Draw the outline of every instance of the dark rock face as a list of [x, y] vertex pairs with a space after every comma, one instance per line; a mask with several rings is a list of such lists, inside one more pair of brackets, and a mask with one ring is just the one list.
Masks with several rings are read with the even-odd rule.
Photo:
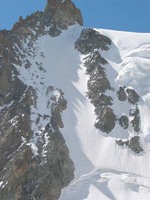
[[95, 123], [95, 127], [106, 133], [108, 133], [112, 131], [112, 130], [115, 126], [116, 117], [115, 116], [112, 109], [108, 107], [103, 107], [99, 109], [97, 109], [99, 108], [95, 109], [95, 111], [97, 115], [97, 122]]
[[88, 90], [92, 92], [88, 93], [88, 95], [90, 98], [95, 97], [93, 96], [97, 93], [105, 93], [107, 89], [111, 89], [110, 84], [107, 78], [101, 74], [100, 70], [99, 69], [100, 68], [95, 69], [93, 73], [91, 73], [91, 76], [88, 82]]
[[54, 24], [55, 24], [59, 27], [63, 29], [67, 28], [67, 27], [76, 23], [83, 25], [83, 21], [80, 10], [75, 7], [74, 3], [70, 0], [60, 1], [62, 0], [48, 0], [48, 1], [47, 5], [45, 9], [45, 13], [46, 15], [51, 17], [52, 15], [52, 20]]
[[132, 117], [132, 120], [128, 120], [130, 119], [125, 115], [122, 116], [118, 119], [119, 121], [120, 126], [126, 129], [129, 127], [129, 123], [130, 124], [134, 132], [135, 136], [132, 136], [131, 139], [125, 141], [121, 140], [116, 140], [116, 143], [121, 146], [125, 146], [132, 150], [134, 152], [138, 154], [144, 151], [141, 146], [140, 141], [139, 132], [140, 134], [140, 126], [141, 122], [139, 110], [138, 106], [139, 96], [134, 90], [129, 88], [125, 89], [122, 87], [120, 87], [120, 89], [118, 93], [118, 97], [120, 100], [121, 101], [125, 101], [127, 98], [129, 103], [134, 104], [131, 106], [133, 106], [131, 110], [129, 112], [129, 116]]
[[140, 145], [139, 138], [140, 140], [139, 136], [135, 136], [131, 138], [128, 145], [129, 148], [136, 153], [139, 153], [143, 151], [142, 147]]
[[[102, 35], [98, 32], [92, 29], [84, 29], [75, 44], [75, 47], [80, 53], [85, 55], [84, 59], [84, 63], [83, 63], [86, 68], [86, 73], [89, 77], [89, 80], [87, 82], [87, 96], [95, 108], [96, 119], [95, 126], [98, 129], [103, 132], [111, 135], [111, 131], [116, 127], [114, 126], [118, 123], [123, 129], [128, 129], [130, 124], [135, 134], [135, 136], [128, 140], [127, 139], [121, 140], [115, 140], [118, 145], [127, 147], [136, 153], [143, 151], [138, 140], [136, 136], [140, 131], [140, 117], [138, 107], [139, 96], [136, 91], [125, 86], [120, 86], [117, 92], [111, 85], [107, 77], [106, 69], [108, 62], [101, 56], [100, 51], [107, 51], [111, 44], [111, 40], [105, 36]], [[127, 115], [118, 116], [112, 108], [113, 104], [118, 102], [120, 105], [120, 100], [123, 104], [127, 104], [127, 107], [130, 105], [132, 112], [128, 111]], [[132, 121], [128, 116], [132, 117]], [[106, 92], [109, 91], [109, 93]]]
[[[120, 86], [120, 88], [118, 92], [117, 93], [118, 98], [120, 101], [124, 101], [128, 100], [128, 102], [136, 106], [135, 107], [131, 112], [130, 110], [129, 115], [133, 117], [134, 118], [130, 121], [133, 128], [136, 133], [138, 133], [140, 130], [140, 118], [138, 106], [137, 104], [140, 98], [136, 91], [133, 89]], [[119, 118], [119, 123], [122, 127], [126, 129], [129, 125], [129, 121], [126, 116], [123, 116]]]
[[95, 98], [93, 94], [93, 96], [94, 98], [90, 101], [92, 102], [95, 107], [96, 105], [103, 106], [108, 106], [112, 105], [112, 101], [113, 101], [112, 97], [108, 96], [106, 96], [106, 95], [102, 93], [103, 94], [97, 95], [95, 95]]
[[[59, 100], [53, 104], [51, 112], [51, 118], [42, 133], [37, 144], [36, 145], [38, 149], [38, 155], [34, 154], [31, 143], [33, 136], [33, 131], [30, 126], [31, 122], [30, 119], [31, 111], [30, 106], [34, 104], [36, 96], [36, 93], [31, 86], [27, 89], [21, 82], [18, 82], [21, 92], [18, 95], [16, 99], [10, 96], [14, 101], [8, 106], [7, 104], [1, 111], [0, 120], [0, 130], [1, 134], [0, 145], [0, 153], [1, 157], [0, 164], [0, 170], [1, 172], [0, 179], [3, 183], [0, 189], [0, 199], [5, 200], [15, 199], [13, 200], [28, 199], [46, 200], [52, 199], [56, 200], [60, 197], [61, 188], [66, 187], [73, 178], [74, 166], [69, 157], [69, 153], [64, 140], [58, 128], [62, 126], [61, 113], [66, 107], [68, 104], [61, 93]], [[59, 114], [59, 118], [55, 117]], [[10, 88], [14, 91], [15, 88]], [[43, 118], [49, 116], [43, 116]], [[38, 124], [38, 119], [36, 123]], [[13, 87], [13, 85], [9, 86]]]
[[107, 61], [103, 58], [102, 58], [100, 54], [96, 49], [95, 51], [90, 54], [90, 55], [85, 58], [84, 66], [86, 67], [86, 73], [90, 75], [90, 77], [87, 84], [88, 88], [88, 94], [89, 98], [93, 100], [96, 96], [95, 95], [106, 92], [106, 90], [112, 89], [111, 88], [109, 81], [106, 77], [105, 69], [102, 66], [102, 64], [107, 64]]
[[139, 136], [135, 136], [133, 137], [129, 140], [124, 141], [122, 140], [116, 140], [116, 143], [121, 146], [127, 147], [133, 151], [134, 153], [138, 154], [142, 152], [143, 152], [143, 150], [140, 144], [140, 137]]
[[[19, 34], [24, 36], [35, 35], [32, 39], [35, 41], [39, 35], [43, 35], [48, 34], [52, 37], [55, 37], [61, 34], [62, 30], [69, 28], [67, 27], [77, 23], [82, 26], [83, 24], [83, 19], [80, 11], [74, 4], [71, 0], [67, 0], [63, 1], [59, 0], [47, 0], [47, 5], [44, 12], [40, 11], [41, 12], [38, 11], [34, 13], [30, 16], [27, 16], [24, 20], [21, 16], [18, 21], [18, 22], [14, 24], [12, 31], [14, 35]], [[46, 27], [50, 27], [47, 30]], [[34, 34], [33, 33], [34, 30]]]
[[85, 60], [84, 65], [85, 65], [87, 74], [90, 74], [95, 68], [99, 66], [100, 69], [99, 69], [103, 75], [105, 75], [105, 71], [103, 67], [101, 66], [107, 64], [107, 62], [100, 54], [97, 50], [94, 50], [94, 51], [90, 53], [91, 54], [87, 56]]
[[126, 91], [125, 93], [125, 88], [121, 86], [120, 87], [118, 93], [117, 91], [118, 99], [121, 101], [125, 101], [127, 98]]
[[96, 31], [92, 29], [84, 29], [81, 34], [79, 38], [76, 42], [75, 44], [75, 48], [83, 54], [86, 54], [91, 53], [95, 50], [99, 49], [103, 50], [107, 50], [109, 49], [109, 45], [111, 45], [111, 40], [107, 37], [103, 35], [102, 35]]
[[[59, 99], [54, 95], [51, 96], [47, 103], [49, 106], [49, 115], [45, 114], [42, 115], [38, 114], [35, 122], [37, 129], [40, 125], [40, 121], [48, 120], [44, 127], [40, 133], [35, 133], [32, 127], [33, 122], [31, 116], [35, 113], [32, 113], [31, 107], [36, 107], [37, 96], [37, 92], [34, 88], [23, 83], [19, 76], [19, 71], [15, 66], [23, 67], [23, 60], [24, 60], [26, 70], [32, 67], [31, 62], [25, 57], [31, 55], [34, 50], [33, 46], [39, 36], [48, 34], [52, 37], [58, 36], [61, 32], [60, 28], [63, 29], [70, 25], [77, 23], [82, 23], [79, 12], [70, 1], [66, 1], [63, 5], [64, 9], [69, 6], [67, 15], [69, 18], [69, 9], [74, 9], [75, 12], [71, 19], [61, 19], [60, 24], [56, 24], [62, 11], [56, 11], [59, 13], [53, 16], [55, 20], [52, 20], [52, 15], [51, 16], [48, 9], [44, 12], [36, 12], [24, 20], [21, 16], [18, 22], [16, 23], [11, 31], [0, 31], [0, 112], [0, 167], [0, 178], [1, 182], [0, 191], [0, 200], [35, 200], [56, 200], [59, 198], [62, 188], [68, 185], [74, 176], [74, 166], [72, 161], [69, 156], [69, 151], [61, 134], [60, 130], [64, 125], [60, 114], [67, 108], [67, 103], [61, 90], [50, 86], [46, 89], [52, 94], [55, 89], [59, 94]], [[37, 63], [38, 69], [42, 71], [45, 70]], [[27, 44], [27, 49], [23, 49], [23, 43]], [[34, 138], [37, 138], [36, 143], [34, 143]], [[26, 43], [28, 37], [29, 39], [28, 43]]]
[[128, 101], [132, 104], [136, 104], [139, 100], [140, 97], [139, 96], [135, 90], [129, 88], [128, 87], [126, 91], [128, 95]]
[[138, 133], [140, 130], [140, 116], [138, 107], [136, 107], [134, 111], [132, 111], [134, 112], [129, 114], [134, 118], [131, 120], [131, 123], [134, 129], [134, 131]]
[[116, 140], [116, 143], [120, 146], [124, 146], [124, 147], [128, 146], [129, 142], [129, 140], [124, 141], [120, 139], [121, 140]]
[[84, 65], [86, 68], [86, 72], [89, 76], [89, 79], [87, 83], [87, 89], [88, 87], [87, 95], [91, 102], [95, 107], [95, 111], [97, 118], [97, 120], [95, 124], [95, 127], [106, 133], [108, 133], [112, 131], [112, 130], [115, 126], [116, 117], [112, 109], [107, 106], [113, 105], [112, 104], [112, 98], [109, 96], [105, 95], [106, 90], [111, 90], [110, 82], [107, 78], [105, 70], [105, 68], [101, 66], [107, 64], [107, 62], [100, 54], [98, 50], [108, 50], [111, 43], [111, 40], [105, 36], [102, 35], [96, 31], [92, 29], [84, 29], [81, 33], [80, 37], [79, 38], [76, 42], [75, 44], [75, 48], [83, 54], [89, 54], [84, 60]]
[[118, 99], [121, 101], [126, 101], [128, 98], [128, 101], [132, 104], [136, 104], [139, 100], [140, 98], [136, 91], [133, 89], [120, 86], [118, 93], [117, 91]]
[[125, 129], [127, 129], [129, 125], [129, 121], [127, 116], [124, 115], [119, 118], [119, 122], [120, 126], [124, 128]]
[[[0, 195], [1, 199], [7, 200], [12, 199], [18, 200], [23, 199], [39, 199], [37, 200], [45, 199], [49, 200], [50, 199], [58, 199], [60, 194], [60, 188], [64, 187], [70, 182], [70, 178], [73, 176], [69, 166], [72, 166], [72, 162], [64, 155], [68, 155], [68, 150], [67, 150], [60, 132], [56, 131], [53, 133], [49, 133], [49, 138], [52, 142], [47, 147], [48, 155], [47, 153], [45, 164], [40, 156], [34, 157], [30, 147], [22, 147], [15, 157], [15, 159], [9, 162], [9, 166], [5, 169], [1, 178], [4, 182], [4, 187], [0, 191]], [[6, 181], [9, 180], [9, 182]]]
[[52, 125], [60, 128], [64, 128], [64, 125], [62, 121], [61, 115], [62, 111], [66, 109], [67, 107], [67, 102], [64, 98], [60, 98], [58, 104], [58, 106], [53, 108], [52, 113], [51, 123], [54, 124]]

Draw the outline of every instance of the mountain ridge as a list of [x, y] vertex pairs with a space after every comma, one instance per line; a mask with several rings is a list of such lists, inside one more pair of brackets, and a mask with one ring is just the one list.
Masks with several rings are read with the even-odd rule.
[[[51, 200], [76, 198], [76, 200], [87, 199], [98, 200], [98, 198], [108, 199], [145, 198], [150, 196], [150, 174], [147, 166], [150, 160], [149, 145], [149, 132], [150, 128], [148, 124], [149, 110], [149, 83], [144, 80], [149, 77], [150, 72], [148, 68], [149, 62], [149, 34], [144, 35], [125, 33], [106, 30], [86, 28], [81, 26], [83, 22], [80, 12], [70, 0], [62, 1], [49, 0], [44, 12], [37, 12], [25, 19], [20, 18], [11, 31], [0, 31], [0, 38], [0, 121], [1, 143], [0, 152], [1, 157], [0, 166], [0, 196], [2, 200], [18, 200], [23, 199], [28, 200]], [[78, 183], [82, 186], [84, 193], [78, 188]], [[64, 13], [64, 18], [60, 21], [61, 14]], [[68, 196], [68, 189], [70, 194], [75, 196]], [[123, 188], [120, 194], [119, 187]], [[73, 16], [68, 18], [72, 12]], [[111, 186], [116, 184], [116, 188]]]

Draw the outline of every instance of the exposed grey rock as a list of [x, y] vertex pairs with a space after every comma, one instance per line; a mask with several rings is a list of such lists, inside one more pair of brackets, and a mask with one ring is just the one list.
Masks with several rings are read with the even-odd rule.
[[124, 141], [120, 139], [121, 140], [116, 140], [116, 143], [120, 146], [124, 146], [124, 147], [128, 146], [129, 142], [129, 140]]
[[140, 143], [139, 139], [140, 140], [139, 136], [135, 136], [133, 137], [129, 140], [124, 141], [120, 139], [121, 140], [116, 140], [116, 143], [121, 146], [126, 146], [130, 149], [135, 153], [140, 154], [138, 153], [143, 152], [143, 150], [140, 144]]
[[124, 101], [128, 98], [127, 97], [125, 90], [125, 87], [120, 86], [118, 93], [117, 91], [118, 98], [120, 101]]
[[61, 30], [56, 27], [58, 26], [54, 25], [50, 28], [49, 34], [51, 37], [55, 37], [60, 35], [61, 34]]
[[91, 72], [97, 68], [98, 66], [101, 71], [101, 74], [106, 75], [105, 72], [105, 71], [104, 67], [101, 66], [107, 64], [107, 62], [100, 54], [96, 49], [95, 51], [94, 51], [88, 55], [85, 59], [84, 65], [86, 68], [86, 70], [87, 74], [91, 74]]
[[115, 126], [116, 116], [114, 114], [112, 109], [108, 107], [105, 106], [105, 107], [96, 108], [95, 111], [97, 115], [97, 122], [95, 123], [95, 127], [106, 133], [108, 133], [112, 131], [112, 130]]
[[112, 98], [109, 96], [105, 95], [105, 92], [112, 89], [109, 81], [106, 76], [105, 69], [105, 68], [101, 66], [107, 64], [107, 62], [100, 54], [98, 50], [98, 49], [103, 50], [108, 50], [111, 43], [111, 40], [105, 36], [102, 35], [98, 32], [92, 29], [84, 29], [81, 33], [81, 34], [78, 40], [76, 41], [75, 46], [76, 49], [83, 54], [89, 54], [84, 60], [84, 65], [86, 68], [86, 72], [89, 76], [89, 79], [87, 83], [87, 89], [88, 87], [87, 95], [91, 102], [95, 107], [95, 112], [97, 116], [97, 121], [94, 126], [104, 132], [109, 133], [115, 126], [116, 117], [114, 114], [112, 109], [107, 106], [112, 105]]
[[135, 104], [139, 101], [140, 97], [139, 96], [135, 90], [130, 88], [127, 88], [126, 91], [128, 95], [128, 100], [131, 104]]
[[67, 107], [67, 103], [66, 99], [64, 99], [61, 95], [61, 97], [58, 101], [58, 105], [53, 108], [52, 112], [52, 116], [51, 121], [52, 125], [60, 128], [64, 128], [64, 125], [62, 121], [61, 115], [62, 111], [66, 109]]
[[[84, 65], [86, 68], [86, 72], [89, 76], [89, 79], [87, 83], [87, 89], [88, 87], [87, 96], [93, 105], [94, 105], [97, 118], [96, 120], [95, 127], [106, 133], [109, 133], [114, 129], [117, 118], [114, 112], [110, 107], [113, 103], [113, 97], [106, 95], [106, 90], [111, 90], [112, 93], [115, 90], [112, 88], [108, 79], [104, 65], [107, 67], [107, 62], [101, 55], [99, 51], [108, 50], [111, 44], [111, 40], [105, 36], [102, 35], [98, 32], [92, 29], [84, 29], [75, 44], [75, 47], [80, 53], [85, 55], [88, 54], [84, 59]], [[135, 90], [121, 86], [117, 92], [118, 100], [120, 101], [124, 101], [128, 100], [131, 104], [137, 104], [139, 100], [139, 96]], [[129, 140], [116, 140], [116, 143], [119, 145], [128, 147], [137, 154], [140, 150], [140, 144], [139, 147], [136, 137]], [[133, 120], [131, 122], [133, 129], [137, 134], [140, 130], [140, 121], [139, 110], [136, 108], [132, 114], [128, 113], [133, 116]], [[124, 129], [128, 129], [130, 121], [125, 114], [118, 119], [120, 126]], [[135, 146], [133, 144], [135, 140]]]
[[35, 41], [36, 40], [38, 36], [48, 34], [53, 37], [55, 37], [61, 34], [62, 30], [69, 28], [67, 27], [77, 23], [81, 25], [83, 25], [83, 19], [80, 11], [71, 0], [66, 0], [63, 2], [60, 0], [47, 0], [47, 4], [45, 9], [44, 12], [40, 11], [38, 11], [29, 16], [28, 16], [24, 19], [20, 16], [19, 19], [17, 23], [15, 23], [11, 32], [12, 33], [14, 37], [13, 41], [17, 40], [16, 39], [16, 35], [22, 38], [22, 39], [28, 36], [31, 36], [33, 41]]
[[137, 107], [134, 109], [136, 110], [129, 114], [132, 116], [133, 116], [133, 120], [131, 120], [132, 127], [134, 128], [134, 131], [138, 133], [140, 130], [140, 116], [138, 107]]
[[132, 137], [129, 141], [128, 147], [134, 152], [137, 153], [139, 153], [143, 151], [142, 147], [141, 147], [140, 143], [139, 139], [140, 140], [139, 136], [136, 136]]
[[59, 98], [58, 103], [60, 111], [65, 110], [67, 107], [67, 100], [65, 99], [61, 96], [61, 98]]
[[59, 131], [55, 131], [54, 133], [49, 133], [51, 143], [47, 147], [48, 155], [47, 153], [46, 162], [43, 162], [41, 157], [34, 157], [31, 150], [29, 146], [27, 148], [25, 147], [18, 152], [17, 153], [14, 160], [10, 161], [6, 168], [3, 172], [2, 181], [3, 179], [5, 184], [8, 179], [9, 181], [5, 187], [0, 190], [0, 196], [2, 200], [8, 200], [12, 199], [17, 200], [24, 199], [28, 200], [35, 199], [39, 200], [44, 199], [53, 199], [57, 200], [59, 197], [61, 192], [60, 188], [65, 187], [70, 181], [70, 177], [74, 178], [73, 177], [72, 170], [70, 171], [71, 168], [73, 168], [73, 163], [65, 156], [68, 154], [68, 150], [67, 150], [62, 137]]
[[[33, 132], [30, 125], [30, 117], [31, 113], [30, 106], [36, 104], [36, 93], [31, 86], [26, 90], [24, 90], [24, 86], [22, 83], [18, 83], [21, 88], [22, 92], [19, 97], [16, 98], [10, 107], [7, 107], [2, 110], [0, 118], [0, 130], [1, 134], [0, 147], [0, 153], [1, 157], [0, 164], [0, 172], [1, 170], [0, 179], [4, 182], [4, 186], [0, 190], [0, 199], [4, 200], [8, 200], [12, 199], [17, 200], [24, 199], [28, 200], [33, 199], [49, 199], [56, 200], [60, 197], [61, 188], [66, 187], [73, 178], [74, 167], [73, 163], [69, 157], [69, 152], [67, 148], [64, 140], [58, 128], [62, 122], [61, 117], [61, 112], [67, 107], [67, 103], [63, 96], [62, 92], [59, 99], [53, 97], [52, 100], [55, 102], [52, 104], [53, 108], [51, 111], [52, 116], [50, 123], [46, 126], [41, 135], [37, 144], [38, 151], [38, 155], [35, 156], [30, 145], [28, 145], [33, 136]], [[48, 138], [48, 143], [44, 148], [45, 142], [45, 133]], [[57, 112], [59, 112], [60, 122], [55, 120], [59, 120], [54, 116], [57, 116]], [[49, 90], [54, 90], [54, 88], [50, 86]], [[43, 119], [50, 116], [43, 116], [42, 121]], [[36, 123], [38, 124], [40, 119], [38, 119]], [[24, 92], [24, 98], [21, 97]], [[43, 150], [45, 151], [44, 156], [43, 155]], [[38, 118], [42, 117], [39, 114]]]
[[57, 0], [48, 0], [47, 5], [45, 9], [45, 13], [46, 15], [51, 17], [54, 24], [55, 24], [59, 27], [63, 29], [68, 27], [69, 26], [77, 23], [81, 25], [83, 25], [83, 19], [80, 11], [74, 4], [71, 0], [66, 0], [62, 2], [63, 1]]
[[91, 53], [95, 50], [99, 49], [103, 50], [107, 50], [109, 49], [109, 45], [111, 45], [111, 40], [107, 37], [92, 29], [84, 29], [81, 34], [77, 41], [76, 40], [75, 47], [76, 49], [83, 54], [86, 54]]
[[107, 61], [101, 57], [100, 53], [96, 50], [93, 52], [85, 58], [84, 66], [86, 67], [86, 73], [90, 75], [90, 77], [87, 84], [88, 88], [88, 93], [89, 98], [93, 100], [95, 97], [99, 96], [100, 93], [104, 93], [107, 90], [111, 89], [110, 83], [109, 82], [106, 76], [105, 70], [106, 69], [102, 67], [101, 64], [107, 64]]
[[[89, 79], [87, 83], [87, 86], [88, 90], [87, 95], [91, 101], [91, 102], [95, 107], [95, 112], [97, 116], [97, 121], [95, 124], [96, 128], [97, 128], [104, 132], [109, 132], [114, 128], [115, 124], [114, 122], [115, 116], [113, 112], [110, 108], [106, 107], [105, 108], [101, 106], [105, 106], [112, 105], [112, 99], [110, 96], [106, 96], [104, 93], [108, 90], [111, 90], [111, 87], [109, 82], [106, 76], [105, 70], [101, 65], [101, 64], [105, 64], [107, 63], [101, 56], [98, 51], [95, 51], [88, 56], [87, 56], [85, 60], [84, 65], [86, 67], [86, 71], [88, 75], [89, 73]], [[105, 111], [106, 109], [106, 113]]]
[[124, 128], [125, 129], [127, 129], [129, 125], [129, 120], [127, 116], [125, 115], [124, 115], [119, 118], [119, 122], [120, 126]]
[[[23, 39], [24, 38], [30, 35], [35, 42], [35, 40], [38, 35], [43, 35], [48, 31], [45, 31], [45, 25], [46, 27], [50, 27], [52, 26], [52, 22], [50, 18], [45, 16], [44, 12], [41, 11], [41, 12], [38, 11], [25, 18], [26, 19], [21, 18], [21, 21], [19, 17], [19, 21], [15, 23], [11, 32], [14, 37], [14, 42], [15, 40], [16, 34]], [[34, 30], [35, 36], [33, 33]]]
[[107, 91], [105, 90], [110, 90], [111, 88], [109, 80], [105, 77], [107, 76], [103, 76], [101, 73], [101, 71], [98, 67], [97, 70], [96, 68], [92, 74], [91, 72], [90, 79], [89, 79], [87, 84], [88, 88], [88, 92], [89, 90], [88, 94], [89, 98], [93, 98], [93, 96], [97, 94], [104, 93]]
[[[68, 185], [74, 176], [74, 166], [72, 161], [69, 156], [69, 152], [64, 140], [59, 129], [64, 126], [61, 117], [62, 112], [67, 106], [67, 102], [64, 98], [63, 93], [59, 91], [61, 95], [59, 99], [53, 96], [49, 101], [54, 103], [48, 107], [50, 114], [41, 116], [39, 113], [35, 122], [38, 128], [41, 120], [49, 119], [49, 121], [40, 135], [34, 133], [31, 127], [31, 106], [36, 107], [37, 95], [35, 90], [31, 86], [27, 87], [18, 77], [20, 71], [15, 68], [15, 65], [23, 67], [22, 59], [24, 60], [26, 69], [32, 67], [30, 62], [26, 58], [27, 55], [34, 57], [34, 43], [39, 36], [48, 34], [54, 37], [58, 36], [61, 32], [60, 28], [67, 28], [67, 26], [77, 22], [72, 20], [77, 18], [78, 12], [75, 13], [76, 18], [68, 19], [67, 24], [62, 25], [65, 20], [59, 23], [60, 27], [52, 21], [51, 16], [46, 12], [37, 12], [24, 19], [20, 17], [18, 22], [16, 23], [11, 31], [0, 31], [0, 52], [1, 56], [0, 61], [0, 106], [2, 106], [0, 114], [0, 180], [3, 181], [3, 185], [0, 189], [0, 199], [3, 200], [50, 200], [58, 200], [62, 188]], [[39, 139], [37, 143], [38, 155], [35, 155], [30, 144], [34, 134], [36, 134]], [[40, 63], [36, 63], [39, 70], [44, 71]], [[28, 49], [23, 48], [23, 42], [27, 43]], [[48, 89], [53, 90], [54, 86]]]
[[107, 96], [104, 94], [97, 95], [99, 94], [95, 95], [95, 97], [94, 96], [93, 94], [94, 99], [93, 97], [91, 100], [91, 102], [95, 107], [104, 106], [108, 106], [112, 105], [112, 103], [113, 99], [109, 96]]

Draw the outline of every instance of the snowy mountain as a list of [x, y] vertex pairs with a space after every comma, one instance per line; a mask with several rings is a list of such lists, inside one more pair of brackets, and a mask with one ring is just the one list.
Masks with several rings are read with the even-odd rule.
[[94, 200], [127, 200], [148, 200], [150, 196], [150, 127], [149, 123], [150, 109], [150, 67], [150, 34], [131, 33], [83, 27], [83, 20], [80, 12], [70, 0], [48, 0], [45, 10], [41, 12], [36, 12], [25, 19], [20, 18], [11, 31], [4, 30], [0, 32], [0, 157], [0, 199], [5, 200]]
[[[97, 32], [108, 37], [112, 41], [108, 51], [101, 50], [97, 50], [106, 61], [102, 67], [109, 82], [109, 88], [105, 91], [105, 87], [102, 94], [98, 93], [101, 97], [93, 107], [94, 102], [90, 95], [84, 95], [89, 93], [88, 81], [90, 80], [89, 70], [93, 69], [96, 66], [101, 67], [93, 55], [93, 48], [91, 54], [81, 55], [81, 63], [78, 72], [79, 79], [75, 82], [76, 87], [84, 97], [83, 101], [78, 99], [74, 112], [77, 120], [75, 130], [76, 140], [71, 138], [72, 136], [65, 136], [66, 130], [63, 133], [71, 154], [72, 159], [75, 164], [75, 180], [67, 187], [63, 191], [60, 200], [73, 199], [85, 199], [89, 200], [108, 199], [149, 199], [150, 189], [149, 157], [149, 114], [149, 85], [148, 81], [150, 72], [149, 67], [150, 62], [149, 55], [150, 34], [129, 33], [98, 29]], [[103, 112], [104, 117], [95, 111], [99, 108], [103, 110], [106, 105], [110, 107], [115, 115], [115, 126], [108, 134], [107, 130], [111, 124], [113, 118], [109, 116], [107, 123], [107, 115]], [[107, 127], [102, 131], [94, 127], [95, 122], [100, 119], [102, 124], [101, 128], [103, 129], [103, 122]], [[67, 118], [71, 119], [71, 114], [66, 111], [63, 114], [67, 124]], [[101, 85], [95, 84], [92, 91], [98, 86], [99, 90], [104, 83], [105, 79]], [[92, 81], [93, 85], [95, 80], [93, 77]], [[96, 76], [98, 74], [94, 72]], [[106, 116], [106, 122], [104, 119]]]

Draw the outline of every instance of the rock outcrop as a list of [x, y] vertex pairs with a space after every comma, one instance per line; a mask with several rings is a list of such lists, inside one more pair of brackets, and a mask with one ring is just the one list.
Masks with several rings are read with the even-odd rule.
[[62, 30], [66, 29], [70, 26], [76, 24], [83, 25], [83, 19], [80, 11], [71, 0], [67, 0], [63, 1], [59, 0], [48, 0], [44, 12], [42, 11], [38, 11], [29, 16], [27, 16], [24, 20], [21, 16], [18, 21], [18, 22], [14, 24], [12, 31], [15, 36], [16, 32], [18, 34], [26, 36], [33, 35], [32, 38], [33, 40], [37, 39], [38, 36], [41, 35], [49, 34], [50, 36], [55, 37], [59, 35], [62, 31]]
[[129, 126], [129, 120], [127, 116], [126, 115], [122, 115], [119, 119], [119, 122], [120, 126], [124, 128], [125, 129], [127, 129]]
[[73, 2], [70, 0], [48, 0], [47, 7], [46, 5], [45, 12], [46, 16], [49, 16], [55, 25], [56, 25], [60, 28], [64, 29], [71, 25], [78, 23], [78, 24], [83, 25], [83, 21], [81, 13], [79, 9], [77, 9]]
[[[5, 200], [11, 200], [9, 199], [17, 200], [24, 199], [29, 200], [33, 199], [42, 200], [40, 199], [47, 200], [52, 199], [56, 200], [60, 197], [61, 188], [65, 187], [73, 178], [74, 167], [72, 162], [69, 157], [69, 152], [59, 129], [64, 126], [61, 117], [61, 112], [65, 109], [67, 105], [62, 93], [60, 93], [60, 97], [57, 102], [55, 96], [52, 97], [53, 101], [53, 105], [49, 111], [51, 116], [51, 117], [45, 115], [37, 117], [36, 122], [37, 128], [40, 124], [40, 120], [47, 120], [48, 122], [42, 131], [35, 136], [31, 126], [31, 106], [35, 104], [36, 100], [36, 91], [31, 87], [27, 88], [22, 82], [18, 80], [17, 76], [13, 76], [12, 84], [8, 86], [10, 87], [10, 92], [1, 98], [4, 106], [1, 108], [0, 121], [0, 130], [1, 134], [0, 143], [0, 153], [1, 157], [0, 166], [0, 178], [1, 182], [0, 195], [0, 199]], [[10, 102], [8, 104], [4, 102]]]
[[[32, 67], [31, 61], [29, 61], [28, 57], [34, 58], [36, 49], [35, 49], [34, 45], [38, 37], [49, 34], [52, 37], [56, 37], [61, 33], [62, 29], [67, 29], [67, 27], [76, 23], [82, 24], [82, 17], [79, 11], [71, 1], [67, 1], [63, 2], [59, 1], [48, 1], [47, 6], [44, 12], [40, 12], [38, 11], [24, 19], [20, 17], [18, 22], [16, 23], [11, 31], [0, 31], [0, 158], [0, 199], [3, 200], [35, 200], [56, 200], [59, 198], [62, 188], [68, 185], [74, 176], [74, 165], [70, 157], [69, 152], [61, 133], [60, 129], [64, 127], [64, 126], [61, 116], [62, 112], [67, 108], [67, 101], [64, 97], [64, 93], [59, 89], [52, 86], [47, 87], [45, 95], [47, 100], [46, 104], [48, 112], [42, 114], [33, 112], [33, 108], [37, 108], [38, 95], [37, 94], [37, 89], [31, 85], [27, 85], [20, 77], [20, 69], [24, 67], [26, 70], [30, 70]], [[36, 63], [38, 71], [45, 73], [44, 69], [41, 63]], [[61, 14], [65, 14], [63, 19]], [[57, 9], [55, 11], [55, 5]]]
[[116, 140], [116, 143], [121, 146], [126, 147], [127, 147], [133, 151], [134, 153], [138, 154], [143, 152], [143, 148], [141, 146], [140, 141], [140, 137], [138, 136], [133, 136], [131, 139], [127, 140], [124, 141], [120, 139], [121, 140]]
[[[116, 143], [121, 146], [125, 146], [127, 147], [136, 153], [140, 153], [143, 149], [140, 145], [139, 137], [138, 135], [140, 131], [140, 117], [139, 113], [138, 104], [140, 98], [135, 90], [125, 86], [119, 86], [119, 90], [117, 91], [112, 87], [109, 79], [108, 79], [106, 70], [108, 62], [101, 55], [100, 51], [108, 51], [111, 44], [111, 40], [107, 37], [102, 35], [98, 32], [92, 29], [83, 29], [80, 36], [76, 42], [75, 47], [79, 52], [85, 56], [83, 61], [86, 68], [86, 73], [89, 78], [87, 82], [87, 96], [90, 100], [93, 105], [94, 105], [96, 117], [95, 127], [104, 133], [111, 135], [111, 133], [117, 125], [122, 126], [122, 130], [127, 130], [131, 125], [133, 132], [136, 134], [128, 140], [120, 140], [116, 139]], [[114, 104], [120, 104], [120, 102], [129, 105], [127, 106], [132, 108], [128, 110], [128, 114], [118, 115], [113, 108]]]
[[[75, 48], [83, 54], [86, 54], [91, 53], [96, 50], [101, 49], [101, 50], [105, 50], [105, 51], [109, 49], [109, 45], [111, 45], [111, 40], [107, 37], [90, 28], [88, 29], [83, 29], [83, 31], [82, 31], [80, 36], [76, 42], [75, 44]], [[104, 59], [100, 56], [101, 58], [100, 64], [101, 63], [105, 62], [106, 63], [106, 61], [104, 61]]]
[[92, 29], [84, 29], [75, 44], [75, 48], [83, 54], [87, 54], [89, 55], [85, 57], [84, 61], [84, 65], [86, 68], [86, 72], [89, 76], [89, 79], [87, 83], [87, 89], [88, 87], [87, 95], [91, 102], [95, 107], [95, 111], [97, 118], [95, 123], [95, 127], [108, 134], [115, 126], [116, 117], [113, 111], [109, 106], [112, 105], [112, 98], [109, 96], [105, 94], [105, 92], [112, 89], [109, 81], [107, 77], [105, 69], [103, 65], [107, 64], [107, 62], [101, 55], [99, 51], [99, 50], [104, 51], [108, 50], [110, 45], [111, 45], [111, 40], [107, 37], [102, 35], [96, 31]]
[[125, 91], [125, 87], [120, 86], [119, 91], [117, 91], [118, 99], [121, 101], [125, 101], [127, 99], [127, 95]]
[[139, 96], [135, 90], [130, 88], [127, 88], [126, 91], [128, 96], [128, 100], [131, 104], [135, 104], [139, 101], [140, 97]]
[[95, 124], [95, 127], [101, 130], [102, 132], [107, 133], [111, 132], [112, 130], [115, 126], [116, 117], [112, 109], [108, 107], [104, 106], [106, 107], [98, 108], [97, 109], [96, 107], [95, 112], [97, 115], [97, 120]]

